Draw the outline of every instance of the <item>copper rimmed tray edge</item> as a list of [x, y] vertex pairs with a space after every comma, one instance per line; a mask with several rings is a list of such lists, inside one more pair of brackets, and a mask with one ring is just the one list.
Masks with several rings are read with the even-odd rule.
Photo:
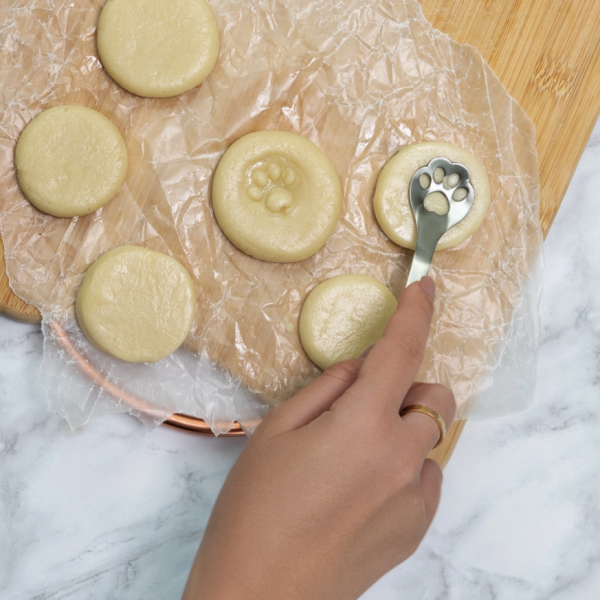
[[[114, 396], [137, 410], [147, 412], [148, 408], [147, 403], [124, 391], [106, 379], [74, 346], [60, 323], [53, 321], [50, 326], [62, 346], [75, 361], [79, 369], [93, 381]], [[165, 420], [162, 424], [193, 433], [216, 437], [208, 424], [202, 419], [187, 415], [175, 413]], [[235, 422], [228, 432], [220, 435], [220, 437], [240, 437], [246, 435], [239, 424]]]

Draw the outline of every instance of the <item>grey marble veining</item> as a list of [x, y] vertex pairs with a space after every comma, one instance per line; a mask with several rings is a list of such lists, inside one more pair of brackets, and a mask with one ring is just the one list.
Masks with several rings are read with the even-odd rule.
[[44, 397], [35, 380], [41, 357], [41, 334], [38, 326], [20, 324], [1, 318], [0, 333], [0, 599], [173, 598], [180, 594], [207, 518], [226, 473], [244, 444], [239, 440], [201, 438], [164, 427], [149, 433], [135, 418], [113, 414], [73, 433], [62, 419], [46, 412]]
[[[446, 473], [442, 502], [435, 523], [417, 553], [364, 594], [365, 600], [595, 600], [600, 597], [600, 302], [600, 210], [596, 204], [600, 187], [600, 124], [593, 133], [546, 244], [545, 289], [542, 304], [543, 336], [535, 404], [529, 411], [489, 421], [469, 422]], [[163, 427], [149, 433], [132, 417], [112, 414], [73, 433], [59, 417], [46, 412], [43, 394], [36, 381], [41, 355], [40, 327], [15, 323], [0, 316], [0, 598], [8, 600], [178, 599], [209, 513], [227, 471], [243, 446], [242, 440], [200, 438]]]

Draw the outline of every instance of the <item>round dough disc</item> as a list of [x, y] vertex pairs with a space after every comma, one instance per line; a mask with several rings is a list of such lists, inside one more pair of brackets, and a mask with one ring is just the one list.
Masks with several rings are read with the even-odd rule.
[[122, 360], [130, 362], [155, 362], [171, 354], [182, 344], [189, 332], [195, 315], [196, 299], [193, 283], [186, 269], [176, 260], [164, 254], [136, 246], [122, 246], [114, 249], [104, 254], [87, 270], [76, 297], [76, 314], [79, 325], [90, 342], [100, 349]]
[[380, 282], [372, 277], [361, 275], [343, 275], [329, 279], [315, 287], [310, 293], [303, 306], [300, 317], [299, 330], [302, 344], [310, 359], [322, 369], [341, 361], [358, 357], [370, 346], [380, 339], [389, 320], [397, 307], [397, 300], [390, 290]]
[[215, 215], [223, 231], [232, 243], [245, 253], [262, 260], [274, 262], [291, 262], [303, 260], [316, 253], [331, 236], [340, 217], [342, 202], [341, 186], [335, 169], [325, 154], [311, 142], [296, 134], [278, 131], [261, 131], [246, 135], [234, 143], [223, 156], [215, 173], [212, 191], [212, 199]]
[[218, 57], [219, 45], [218, 31], [210, 6], [203, 0], [108, 0], [101, 13], [98, 25], [97, 42], [101, 62], [112, 78], [126, 90], [140, 96], [157, 98], [172, 97], [192, 89], [204, 81], [212, 70]]
[[24, 194], [35, 207], [48, 214], [59, 217], [74, 217], [92, 213], [107, 203], [117, 193], [125, 178], [128, 164], [126, 147], [120, 132], [108, 118], [96, 111], [82, 106], [65, 105], [51, 108], [39, 114], [26, 126], [18, 141], [15, 154], [15, 162], [19, 184]]
[[471, 153], [459, 147], [443, 142], [422, 142], [403, 147], [384, 167], [378, 179], [374, 200], [375, 213], [380, 226], [389, 238], [400, 246], [415, 250], [417, 231], [409, 196], [409, 189], [413, 174], [420, 168], [428, 164], [434, 158], [441, 156], [464, 165], [468, 169], [471, 183], [474, 190], [474, 202], [472, 208], [464, 219], [445, 233], [437, 244], [437, 251], [457, 246], [473, 233], [481, 224], [486, 216], [490, 201], [490, 187], [487, 175], [480, 163]]

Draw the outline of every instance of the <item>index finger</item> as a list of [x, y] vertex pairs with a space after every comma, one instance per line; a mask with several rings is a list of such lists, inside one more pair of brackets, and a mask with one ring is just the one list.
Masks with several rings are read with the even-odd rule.
[[404, 398], [414, 381], [423, 359], [433, 314], [433, 300], [435, 293], [435, 284], [431, 278], [423, 277], [420, 282], [415, 282], [405, 289], [398, 302], [398, 307], [389, 322], [382, 337], [373, 347], [365, 359], [358, 378], [353, 387], [360, 395], [373, 398], [376, 403], [392, 409], [397, 415]]

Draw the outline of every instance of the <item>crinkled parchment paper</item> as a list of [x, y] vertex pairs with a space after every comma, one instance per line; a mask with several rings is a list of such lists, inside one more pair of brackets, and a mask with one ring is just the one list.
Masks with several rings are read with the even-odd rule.
[[[380, 169], [403, 145], [425, 140], [444, 140], [474, 152], [488, 172], [492, 190], [492, 205], [483, 226], [459, 247], [435, 255], [432, 272], [437, 281], [436, 314], [421, 378], [452, 386], [463, 418], [478, 396], [481, 415], [525, 407], [531, 400], [538, 341], [539, 258], [541, 249], [538, 173], [533, 125], [473, 47], [457, 44], [428, 24], [416, 0], [314, 0], [310, 1], [226, 0], [211, 3], [221, 33], [220, 61], [204, 85], [173, 99], [141, 99], [121, 89], [105, 74], [96, 52], [95, 27], [104, 0], [13, 0], [0, 7], [0, 135], [1, 177], [0, 224], [13, 291], [43, 312], [45, 341], [42, 379], [51, 407], [76, 426], [107, 410], [129, 411], [154, 424], [176, 411], [203, 417], [221, 433], [237, 418], [248, 426], [267, 409], [257, 398], [271, 402], [283, 400], [319, 373], [301, 349], [296, 325], [304, 297], [318, 282], [343, 273], [371, 274], [401, 293], [413, 253], [391, 243], [380, 230], [373, 216], [372, 197]], [[210, 202], [211, 175], [226, 148], [243, 134], [262, 129], [279, 129], [299, 133], [314, 142], [330, 157], [341, 179], [345, 200], [342, 219], [328, 244], [312, 258], [285, 266], [253, 260], [232, 246], [215, 223]], [[198, 294], [197, 317], [185, 348], [155, 365], [126, 365], [93, 349], [80, 333], [72, 310], [75, 294], [86, 268], [106, 250], [128, 243], [143, 245], [175, 256], [191, 272]], [[73, 219], [57, 219], [36, 211], [18, 190], [13, 163], [14, 145], [25, 125], [44, 108], [67, 103], [83, 104], [106, 114], [124, 134], [131, 162], [125, 186], [109, 204], [92, 215]], [[114, 398], [112, 385], [137, 399], [134, 404]], [[100, 372], [103, 388], [82, 371], [82, 364]]]

